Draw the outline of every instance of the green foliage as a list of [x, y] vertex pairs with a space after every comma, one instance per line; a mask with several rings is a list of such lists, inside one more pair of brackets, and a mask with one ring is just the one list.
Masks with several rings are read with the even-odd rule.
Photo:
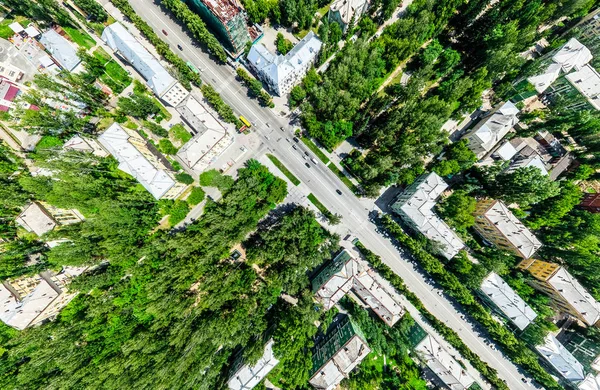
[[272, 163], [291, 181], [294, 185], [298, 186], [301, 182], [297, 177], [292, 174], [282, 162], [273, 155], [271, 154], [267, 154], [267, 156]]
[[558, 195], [548, 198], [532, 207], [531, 213], [527, 220], [527, 225], [533, 229], [539, 229], [545, 226], [555, 226], [561, 222], [563, 217], [573, 210], [573, 208], [579, 204], [583, 196], [581, 189], [569, 181], [562, 181], [560, 184], [560, 191]]
[[175, 200], [168, 208], [163, 211], [164, 213], [169, 215], [168, 221], [171, 226], [174, 226], [185, 219], [189, 210], [189, 204], [185, 201], [179, 200]]
[[294, 47], [293, 43], [284, 37], [282, 33], [278, 33], [276, 37], [275, 45], [276, 43], [277, 50], [280, 54], [285, 55]]
[[241, 128], [242, 124], [234, 113], [230, 106], [225, 103], [220, 96], [214, 89], [210, 84], [203, 84], [201, 88], [202, 93], [205, 98], [209, 103], [217, 112], [221, 118], [226, 122], [234, 124], [237, 128]]
[[189, 141], [192, 137], [190, 133], [183, 125], [178, 123], [173, 126], [170, 130], [173, 134], [174, 138], [178, 140], [183, 144]]
[[468, 147], [468, 140], [463, 139], [448, 146], [443, 160], [436, 162], [432, 169], [434, 171], [441, 176], [447, 176], [456, 174], [469, 168], [477, 161], [477, 157]]
[[155, 115], [161, 112], [160, 108], [155, 100], [151, 97], [145, 94], [134, 93], [131, 97], [119, 97], [117, 102], [119, 110], [125, 115], [129, 115], [135, 118], [144, 119], [151, 115]]
[[343, 217], [338, 214], [334, 214], [328, 209], [311, 193], [307, 196], [307, 197], [310, 202], [322, 213], [324, 217], [328, 219], [329, 223], [332, 225], [336, 225], [340, 223], [342, 218]]
[[294, 86], [291, 90], [289, 96], [289, 103], [290, 107], [294, 108], [298, 106], [306, 97], [307, 96], [306, 91], [301, 84]]
[[233, 180], [230, 176], [221, 174], [220, 172], [215, 169], [211, 169], [202, 173], [199, 178], [200, 186], [206, 186], [217, 187], [221, 192], [225, 192], [229, 190], [233, 184]]
[[74, 4], [81, 9], [86, 12], [88, 17], [93, 21], [101, 23], [106, 22], [108, 18], [108, 14], [105, 12], [103, 7], [98, 3], [92, 0], [74, 0]]
[[49, 149], [61, 149], [61, 148], [64, 143], [60, 138], [53, 136], [43, 136], [40, 140], [36, 145], [36, 149], [37, 151]]
[[187, 203], [191, 206], [195, 206], [203, 201], [205, 197], [205, 193], [201, 187], [193, 187], [191, 192], [187, 199]]
[[175, 178], [180, 182], [188, 185], [193, 183], [194, 181], [193, 177], [190, 175], [186, 173], [179, 173], [175, 175]]
[[500, 199], [508, 203], [517, 203], [522, 207], [526, 207], [530, 205], [538, 203], [548, 198], [553, 197], [559, 194], [559, 183], [551, 181], [548, 175], [544, 175], [541, 170], [535, 167], [521, 167], [511, 172], [504, 172], [493, 177], [487, 178], [485, 185], [488, 192], [493, 198]]
[[243, 68], [239, 67], [235, 70], [238, 76], [244, 83], [248, 88], [253, 96], [257, 98], [261, 103], [263, 105], [269, 107], [275, 107], [271, 97], [262, 87], [262, 83], [258, 80], [249, 75]]
[[178, 149], [172, 144], [170, 140], [169, 140], [165, 138], [159, 140], [158, 147], [161, 152], [167, 154], [171, 155], [175, 155], [177, 153]]
[[11, 10], [14, 15], [21, 15], [38, 22], [55, 23], [62, 26], [73, 26], [75, 25], [68, 13], [54, 0], [43, 0], [39, 1], [25, 0], [3, 0], [3, 4], [5, 8]]
[[330, 160], [323, 152], [310, 138], [301, 136], [300, 139], [323, 163], [327, 165], [330, 161]]
[[67, 33], [68, 37], [79, 46], [84, 48], [89, 49], [93, 48], [96, 44], [96, 42], [90, 35], [83, 31], [79, 29], [68, 26], [62, 26], [63, 30]]
[[145, 120], [143, 122], [143, 126], [154, 134], [160, 137], [168, 137], [168, 131], [158, 124], [154, 122]]
[[468, 195], [466, 191], [460, 190], [456, 190], [448, 197], [442, 200], [438, 205], [441, 217], [452, 227], [460, 231], [464, 231], [468, 228], [474, 225], [475, 221], [473, 214], [477, 203], [474, 197]]

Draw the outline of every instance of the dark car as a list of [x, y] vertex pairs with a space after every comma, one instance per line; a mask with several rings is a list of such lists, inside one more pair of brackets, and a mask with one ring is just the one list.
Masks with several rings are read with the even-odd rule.
[[163, 34], [167, 36], [168, 35], [167, 31], [163, 29], [162, 32]]
[[308, 168], [310, 168], [310, 164], [309, 163], [305, 163], [305, 166]]
[[178, 43], [177, 48], [182, 51], [183, 49], [183, 47], [179, 44]]
[[309, 152], [307, 151], [304, 152], [306, 156], [310, 156]]
[[298, 143], [299, 141], [300, 140], [296, 137], [293, 137], [293, 140]]
[[338, 195], [342, 195], [342, 194], [341, 190], [337, 189], [336, 188], [336, 192]]

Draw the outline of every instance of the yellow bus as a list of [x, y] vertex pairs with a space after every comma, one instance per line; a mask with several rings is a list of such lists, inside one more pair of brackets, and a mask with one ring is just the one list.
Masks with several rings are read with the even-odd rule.
[[245, 117], [241, 116], [239, 117], [240, 121], [244, 124], [244, 126], [241, 130], [240, 128], [240, 131], [244, 129], [243, 128], [250, 128], [251, 126], [251, 124]]

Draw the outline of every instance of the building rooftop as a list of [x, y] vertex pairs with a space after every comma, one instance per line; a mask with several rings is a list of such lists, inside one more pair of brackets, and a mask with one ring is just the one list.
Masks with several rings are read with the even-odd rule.
[[442, 253], [447, 259], [451, 259], [464, 247], [464, 243], [448, 225], [441, 219], [437, 216], [433, 210], [437, 199], [448, 187], [447, 183], [436, 173], [432, 172], [422, 176], [404, 191], [407, 194], [413, 194], [406, 198], [400, 198], [393, 206], [394, 210], [399, 210], [403, 216], [409, 219], [413, 223], [417, 230], [429, 239], [439, 243], [443, 246]]
[[600, 75], [595, 69], [588, 65], [583, 67], [579, 70], [566, 75], [566, 79], [581, 93], [596, 110], [600, 110]]
[[538, 316], [533, 310], [498, 274], [492, 272], [482, 281], [481, 290], [500, 310], [503, 314], [521, 330], [523, 330]]
[[69, 41], [54, 30], [50, 29], [41, 35], [40, 42], [52, 55], [62, 67], [69, 71], [73, 71], [81, 61], [74, 46]]
[[538, 93], [543, 93], [560, 75], [562, 67], [561, 65], [556, 63], [551, 63], [546, 69], [544, 73], [534, 76], [532, 76], [527, 79], [534, 87]]
[[100, 143], [119, 163], [119, 169], [131, 175], [151, 193], [156, 199], [160, 199], [169, 189], [175, 185], [175, 181], [169, 176], [165, 170], [158, 169], [151, 164], [146, 158], [134, 145], [129, 142], [130, 136], [119, 124], [115, 123], [97, 138]]
[[344, 24], [349, 24], [357, 9], [362, 9], [368, 1], [366, 0], [335, 0], [330, 6], [330, 11], [335, 12], [339, 12], [340, 18]]
[[201, 0], [221, 22], [225, 25], [232, 19], [241, 11], [241, 7], [233, 1], [229, 0]]
[[166, 92], [177, 82], [150, 52], [147, 51], [140, 42], [136, 40], [122, 24], [118, 23], [114, 23], [103, 29], [102, 38], [112, 50], [117, 51], [145, 78], [149, 87], [157, 96], [161, 96]]
[[496, 107], [489, 115], [488, 115], [481, 120], [465, 137], [477, 142], [485, 151], [490, 151], [518, 122], [517, 114], [519, 113], [519, 110], [512, 102], [508, 101]]
[[230, 378], [228, 382], [228, 386], [230, 390], [251, 390], [266, 377], [273, 368], [278, 364], [279, 360], [274, 355], [272, 347], [273, 347], [274, 342], [271, 338], [265, 346], [263, 356], [259, 359], [257, 363], [251, 366], [247, 364], [243, 364], [236, 368], [233, 375]]
[[45, 209], [37, 203], [33, 202], [26, 206], [22, 213], [15, 219], [15, 222], [30, 232], [33, 232], [39, 236], [40, 236], [54, 229], [57, 225], [57, 223]]
[[505, 161], [510, 161], [518, 152], [515, 148], [510, 142], [511, 141], [506, 141], [493, 153], [496, 155], [500, 158]]
[[469, 375], [447, 350], [444, 349], [431, 335], [427, 335], [415, 348], [415, 351], [425, 363], [447, 387], [453, 390], [461, 390], [468, 389], [474, 383], [474, 379]]
[[537, 168], [541, 171], [542, 175], [546, 176], [549, 174], [545, 164], [542, 160], [539, 155], [532, 155], [532, 156], [515, 160], [510, 166], [507, 170], [507, 172], [512, 172], [520, 168], [533, 167]]
[[496, 200], [484, 214], [487, 219], [494, 224], [499, 231], [517, 248], [524, 258], [530, 258], [542, 245], [535, 235], [527, 228], [523, 224], [501, 201]]
[[568, 302], [583, 316], [587, 324], [591, 326], [597, 323], [600, 319], [600, 305], [582, 285], [563, 267], [559, 267], [555, 273], [547, 280], [562, 296]]
[[578, 390], [600, 390], [600, 374], [588, 374], [582, 382], [578, 384]]
[[209, 112], [195, 97], [190, 95], [177, 109], [183, 119], [198, 133], [178, 150], [177, 157], [187, 166], [197, 172], [201, 172], [231, 144], [231, 139], [222, 123]]
[[593, 57], [589, 49], [578, 41], [576, 38], [571, 38], [552, 58], [555, 64], [559, 64], [564, 72], [567, 73], [574, 69], [578, 70], [590, 62]]
[[63, 149], [67, 150], [71, 150], [83, 152], [88, 152], [92, 153], [97, 156], [102, 157], [108, 156], [108, 154], [98, 143], [95, 139], [80, 136], [76, 135], [64, 143]]
[[552, 334], [547, 334], [544, 344], [537, 346], [536, 349], [564, 378], [570, 381], [579, 381], [584, 379], [584, 372], [583, 367], [575, 358]]

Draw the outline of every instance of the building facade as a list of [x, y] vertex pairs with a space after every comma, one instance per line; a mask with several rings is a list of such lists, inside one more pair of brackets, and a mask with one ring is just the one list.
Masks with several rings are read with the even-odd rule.
[[330, 6], [328, 14], [329, 21], [338, 23], [345, 34], [348, 28], [348, 27], [352, 22], [356, 23], [364, 12], [369, 8], [369, 0], [335, 0]]
[[557, 264], [534, 259], [529, 259], [521, 262], [517, 267], [522, 270], [526, 270], [535, 278], [531, 283], [533, 287], [549, 296], [553, 304], [558, 310], [579, 320], [586, 325], [591, 326], [599, 326], [600, 314], [600, 305], [582, 285], [563, 267]]
[[478, 202], [474, 213], [475, 221], [474, 230], [486, 240], [501, 249], [509, 251], [525, 259], [530, 258], [542, 245], [535, 235], [528, 229], [523, 224], [501, 201], [490, 199], [485, 199]]

